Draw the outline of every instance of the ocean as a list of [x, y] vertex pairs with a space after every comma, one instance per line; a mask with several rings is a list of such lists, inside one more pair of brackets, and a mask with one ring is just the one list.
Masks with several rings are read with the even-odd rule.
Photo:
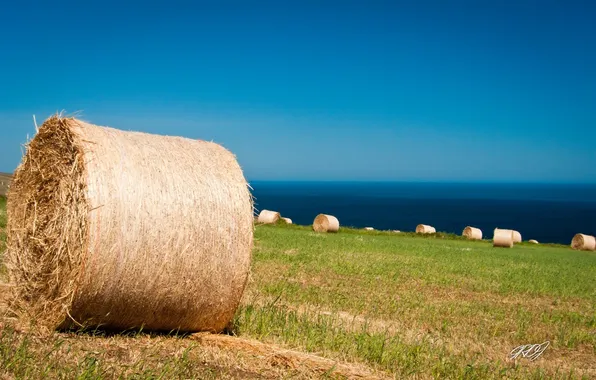
[[596, 234], [596, 185], [562, 184], [444, 183], [354, 182], [293, 182], [253, 181], [252, 184], [256, 210], [268, 209], [278, 211], [298, 224], [310, 225], [318, 213], [332, 214], [338, 218], [342, 226], [361, 228], [368, 226], [381, 230], [414, 231], [418, 224], [428, 224], [443, 232], [461, 234], [463, 229], [469, 225], [482, 229], [485, 238], [491, 238], [494, 227], [519, 230], [524, 240], [535, 239], [539, 242], [569, 244], [576, 233]]

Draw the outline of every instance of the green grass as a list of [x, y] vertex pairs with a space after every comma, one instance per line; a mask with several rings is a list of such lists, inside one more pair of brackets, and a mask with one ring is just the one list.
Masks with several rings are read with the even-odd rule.
[[[596, 378], [596, 253], [574, 251], [565, 246], [520, 244], [511, 249], [494, 248], [488, 241], [469, 241], [450, 234], [419, 235], [343, 228], [337, 234], [317, 234], [307, 227], [280, 223], [274, 226], [256, 226], [251, 277], [244, 298], [235, 316], [232, 331], [236, 335], [365, 366], [391, 377], [484, 379], [491, 378], [541, 379], [546, 378]], [[84, 334], [56, 334], [46, 339], [4, 328], [0, 337], [0, 375], [19, 377], [77, 377], [81, 378], [124, 377], [281, 377], [296, 376], [296, 372], [270, 371], [261, 358], [246, 362], [179, 337], [123, 336], [96, 336]], [[552, 344], [536, 362], [521, 360], [514, 363], [507, 360], [508, 352], [522, 344], [541, 343], [548, 339]], [[0, 211], [0, 226], [5, 226], [5, 215]], [[122, 355], [121, 347], [135, 354]], [[5, 207], [0, 198], [0, 210]]]
[[[570, 377], [579, 376], [590, 366], [596, 351], [596, 253], [578, 252], [562, 246], [518, 245], [511, 249], [495, 249], [488, 241], [468, 241], [448, 235], [425, 236], [345, 229], [336, 234], [316, 234], [304, 226], [257, 226], [252, 281], [236, 321], [238, 333], [338, 358], [362, 362], [400, 377], [410, 375], [477, 378], [501, 377], [514, 378]], [[551, 347], [537, 363], [520, 362], [516, 365], [506, 362], [507, 354], [517, 345], [551, 341]]]

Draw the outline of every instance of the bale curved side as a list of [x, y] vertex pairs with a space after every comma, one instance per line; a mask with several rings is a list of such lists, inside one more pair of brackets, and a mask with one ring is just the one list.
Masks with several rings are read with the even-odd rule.
[[281, 217], [280, 213], [278, 212], [267, 210], [262, 210], [259, 215], [257, 221], [258, 223], [267, 224], [273, 224], [278, 222]]
[[506, 229], [498, 229], [498, 228], [494, 230], [493, 245], [495, 247], [500, 247], [509, 248], [513, 247], [513, 231]]
[[313, 223], [313, 230], [317, 232], [338, 232], [340, 225], [338, 219], [334, 216], [325, 214], [318, 214]]
[[286, 224], [293, 224], [292, 219], [285, 217], [281, 218], [284, 220]]
[[429, 225], [419, 224], [416, 228], [416, 233], [428, 234], [435, 233], [436, 233], [436, 229], [433, 227]]
[[522, 236], [519, 231], [513, 230], [513, 239], [514, 243], [521, 243], [522, 241]]
[[234, 156], [221, 146], [208, 142], [122, 131], [93, 125], [74, 119], [54, 116], [45, 122], [28, 146], [26, 155], [16, 172], [8, 203], [7, 265], [14, 291], [13, 304], [21, 315], [50, 328], [65, 328], [82, 325], [119, 329], [140, 328], [151, 330], [220, 331], [227, 325], [235, 313], [248, 278], [253, 234], [252, 199], [242, 172]]
[[596, 239], [594, 236], [577, 233], [573, 238], [571, 243], [571, 247], [576, 250], [585, 250], [592, 251], [596, 250]]
[[472, 240], [482, 240], [482, 231], [478, 228], [468, 226], [462, 231], [462, 236]]

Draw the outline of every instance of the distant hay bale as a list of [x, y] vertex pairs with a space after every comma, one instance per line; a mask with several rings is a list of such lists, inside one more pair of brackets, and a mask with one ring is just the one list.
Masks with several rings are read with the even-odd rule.
[[509, 248], [513, 247], [513, 231], [508, 229], [500, 229], [496, 228], [494, 231], [493, 244], [494, 247], [502, 247]]
[[325, 214], [318, 214], [313, 223], [313, 230], [317, 232], [338, 232], [340, 225], [338, 219], [334, 216]]
[[514, 243], [521, 243], [522, 241], [522, 236], [519, 231], [513, 230], [513, 239]]
[[29, 144], [11, 185], [8, 200], [7, 266], [13, 290], [12, 306], [25, 323], [33, 319], [42, 327], [54, 329], [80, 326], [119, 329], [143, 328], [147, 330], [220, 331], [230, 322], [238, 306], [248, 278], [253, 237], [253, 209], [251, 195], [241, 169], [232, 153], [219, 145], [210, 142], [124, 131], [92, 125], [75, 119], [54, 116], [45, 121]]
[[532, 244], [538, 244], [540, 243], [536, 240], [532, 239], [531, 238], [528, 242]]
[[365, 227], [364, 229], [369, 231], [373, 231], [375, 229], [372, 227]]
[[420, 224], [416, 226], [416, 233], [427, 234], [429, 234], [436, 233], [436, 229], [433, 227], [428, 225]]
[[401, 233], [401, 231], [399, 230], [392, 230], [393, 233]]
[[292, 219], [285, 217], [281, 218], [284, 220], [286, 224], [293, 224]]
[[267, 210], [262, 210], [259, 215], [257, 221], [258, 223], [267, 224], [273, 224], [278, 222], [281, 217], [280, 213], [278, 212]]
[[571, 243], [571, 247], [576, 250], [581, 250], [592, 251], [596, 250], [596, 239], [594, 236], [577, 233], [573, 238]]
[[478, 228], [468, 226], [462, 231], [462, 236], [472, 240], [482, 240], [482, 231]]

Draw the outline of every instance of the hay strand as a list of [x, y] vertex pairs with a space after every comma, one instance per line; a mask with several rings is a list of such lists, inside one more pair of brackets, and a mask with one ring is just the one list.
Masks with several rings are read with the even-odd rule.
[[340, 225], [338, 219], [334, 216], [325, 214], [318, 214], [313, 223], [313, 230], [317, 232], [338, 232]]
[[571, 247], [576, 250], [581, 250], [592, 251], [596, 250], [596, 239], [594, 236], [577, 233], [573, 238], [571, 243]]
[[436, 233], [436, 229], [433, 227], [429, 225], [419, 224], [416, 228], [416, 233], [427, 234], [429, 234]]
[[215, 143], [98, 127], [75, 119], [53, 116], [44, 122], [31, 142], [10, 188], [8, 203], [7, 265], [13, 288], [13, 304], [21, 317], [35, 319], [42, 327], [65, 328], [84, 325], [116, 329], [143, 328], [148, 330], [221, 331], [229, 322], [235, 313], [247, 281], [250, 264], [253, 233], [252, 200], [245, 178], [233, 154]]
[[262, 210], [259, 215], [257, 221], [258, 223], [267, 224], [273, 224], [278, 222], [281, 217], [280, 213], [278, 212], [267, 210]]
[[500, 229], [496, 228], [494, 231], [493, 244], [494, 247], [498, 247], [509, 248], [513, 247], [513, 231], [506, 229]]
[[478, 228], [468, 226], [462, 231], [462, 236], [466, 237], [467, 239], [474, 240], [482, 240], [482, 235], [483, 237], [482, 231]]

